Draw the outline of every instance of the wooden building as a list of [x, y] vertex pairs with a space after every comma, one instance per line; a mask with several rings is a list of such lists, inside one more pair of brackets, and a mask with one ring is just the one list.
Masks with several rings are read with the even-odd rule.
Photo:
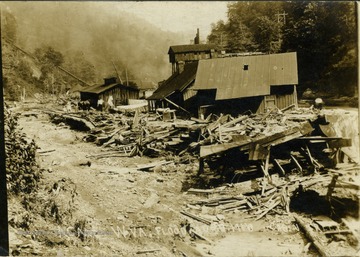
[[240, 113], [248, 110], [259, 113], [263, 112], [276, 106], [281, 109], [293, 104], [297, 105], [297, 92], [296, 87], [298, 83], [297, 60], [296, 52], [289, 53], [271, 54], [212, 59], [199, 61], [199, 64], [194, 85], [191, 89], [197, 91], [197, 98], [198, 106], [211, 106], [219, 112], [234, 113]]
[[197, 33], [194, 39], [194, 44], [170, 46], [168, 53], [169, 57], [169, 61], [172, 65], [172, 74], [173, 74], [179, 71], [179, 65], [181, 65], [181, 62], [185, 63], [192, 62], [205, 59], [217, 58], [220, 54], [218, 49], [216, 45], [210, 44], [200, 44], [200, 40], [199, 29], [197, 29]]
[[96, 85], [85, 88], [80, 91], [80, 100], [82, 101], [89, 100], [92, 107], [95, 108], [97, 107], [97, 103], [99, 99], [103, 99], [105, 107], [108, 101], [109, 97], [113, 97], [113, 104], [116, 106], [123, 105], [127, 105], [129, 99], [139, 99], [139, 89], [131, 86], [127, 86], [120, 84], [115, 77], [104, 78], [104, 84], [100, 85]]
[[291, 53], [252, 55], [222, 58], [208, 59], [185, 63], [179, 62], [178, 70], [156, 90], [152, 96], [148, 98], [150, 109], [169, 107], [169, 100], [179, 106], [186, 109], [192, 113], [205, 116], [209, 113], [227, 113], [235, 115], [249, 111], [253, 113], [260, 113], [265, 112], [269, 109], [276, 107], [280, 109], [287, 107], [293, 104], [297, 107], [297, 92], [296, 87], [298, 83], [297, 64], [297, 57], [295, 52]]

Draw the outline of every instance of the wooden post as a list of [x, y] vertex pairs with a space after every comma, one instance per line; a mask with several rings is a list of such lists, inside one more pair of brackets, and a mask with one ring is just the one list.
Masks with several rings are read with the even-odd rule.
[[[7, 199], [6, 166], [6, 162], [5, 158], [6, 158], [5, 150], [4, 119], [4, 108], [3, 83], [2, 60], [2, 48], [0, 45], [0, 100], [1, 98], [0, 105], [0, 201], [1, 205], [0, 212], [0, 256], [9, 256], [9, 245], [8, 222], [8, 208]], [[0, 8], [0, 39], [1, 37], [1, 21], [2, 17], [1, 16], [2, 11]]]

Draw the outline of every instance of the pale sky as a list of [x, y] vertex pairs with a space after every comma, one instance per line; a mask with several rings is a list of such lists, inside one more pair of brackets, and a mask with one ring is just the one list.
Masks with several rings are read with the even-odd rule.
[[221, 1], [155, 1], [143, 2], [125, 1], [123, 2], [118, 2], [117, 6], [118, 10], [124, 11], [135, 14], [160, 28], [165, 31], [178, 32], [183, 32], [194, 31], [194, 36], [196, 32], [196, 28], [200, 28], [201, 39], [205, 39], [211, 30], [211, 23], [216, 23], [219, 19], [226, 20], [227, 18], [227, 2]]

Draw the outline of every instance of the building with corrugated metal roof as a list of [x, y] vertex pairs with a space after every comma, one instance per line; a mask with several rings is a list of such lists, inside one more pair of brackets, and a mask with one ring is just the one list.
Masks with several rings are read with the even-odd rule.
[[116, 77], [110, 77], [104, 79], [104, 84], [98, 85], [94, 85], [80, 90], [80, 101], [84, 101], [88, 100], [93, 108], [97, 107], [98, 100], [101, 99], [104, 101], [105, 108], [109, 98], [112, 97], [115, 106], [123, 105], [127, 105], [129, 99], [139, 99], [139, 89], [131, 86], [122, 85], [117, 81]]
[[281, 109], [293, 104], [297, 105], [297, 96], [296, 85], [298, 84], [297, 57], [295, 52], [290, 53], [270, 54], [211, 59], [199, 61], [195, 82], [191, 89], [197, 91], [196, 97], [199, 106], [205, 105], [211, 106], [219, 112], [240, 112], [249, 110], [253, 112], [263, 112], [275, 106]]
[[296, 52], [291, 53], [248, 55], [233, 57], [199, 60], [195, 62], [184, 63], [180, 62], [179, 69], [155, 91], [153, 95], [148, 98], [152, 106], [151, 110], [159, 107], [163, 108], [168, 106], [168, 100], [186, 109], [195, 114], [199, 111], [204, 115], [208, 113], [229, 113], [235, 115], [248, 111], [260, 113], [272, 108], [276, 107], [280, 109], [287, 107], [293, 104], [297, 105], [297, 94], [296, 87], [298, 83], [297, 60]]

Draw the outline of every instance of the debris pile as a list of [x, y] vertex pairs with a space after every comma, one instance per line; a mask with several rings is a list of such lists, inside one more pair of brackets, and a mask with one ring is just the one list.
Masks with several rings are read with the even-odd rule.
[[[137, 110], [133, 113], [109, 113], [89, 111], [82, 111], [74, 113], [49, 112], [54, 123], [65, 123], [76, 129], [88, 131], [84, 140], [112, 150], [93, 157], [98, 158], [143, 155], [152, 156], [166, 156], [170, 153], [181, 156], [185, 153], [189, 153], [195, 157], [200, 157], [200, 174], [207, 164], [211, 169], [218, 169], [222, 165], [221, 169], [234, 170], [242, 169], [249, 171], [260, 170], [270, 180], [269, 170], [273, 169], [285, 175], [287, 171], [297, 170], [302, 174], [318, 172], [325, 167], [332, 167], [339, 156], [341, 147], [351, 145], [351, 139], [329, 136], [323, 133], [327, 124], [325, 119], [318, 112], [308, 108], [293, 109], [294, 105], [282, 110], [275, 108], [264, 114], [241, 115], [235, 118], [228, 115], [221, 115], [217, 117], [211, 115], [204, 120], [193, 118], [186, 120], [175, 119], [166, 121], [162, 120], [164, 117], [158, 114], [141, 113]], [[232, 162], [231, 158], [237, 160]]]

